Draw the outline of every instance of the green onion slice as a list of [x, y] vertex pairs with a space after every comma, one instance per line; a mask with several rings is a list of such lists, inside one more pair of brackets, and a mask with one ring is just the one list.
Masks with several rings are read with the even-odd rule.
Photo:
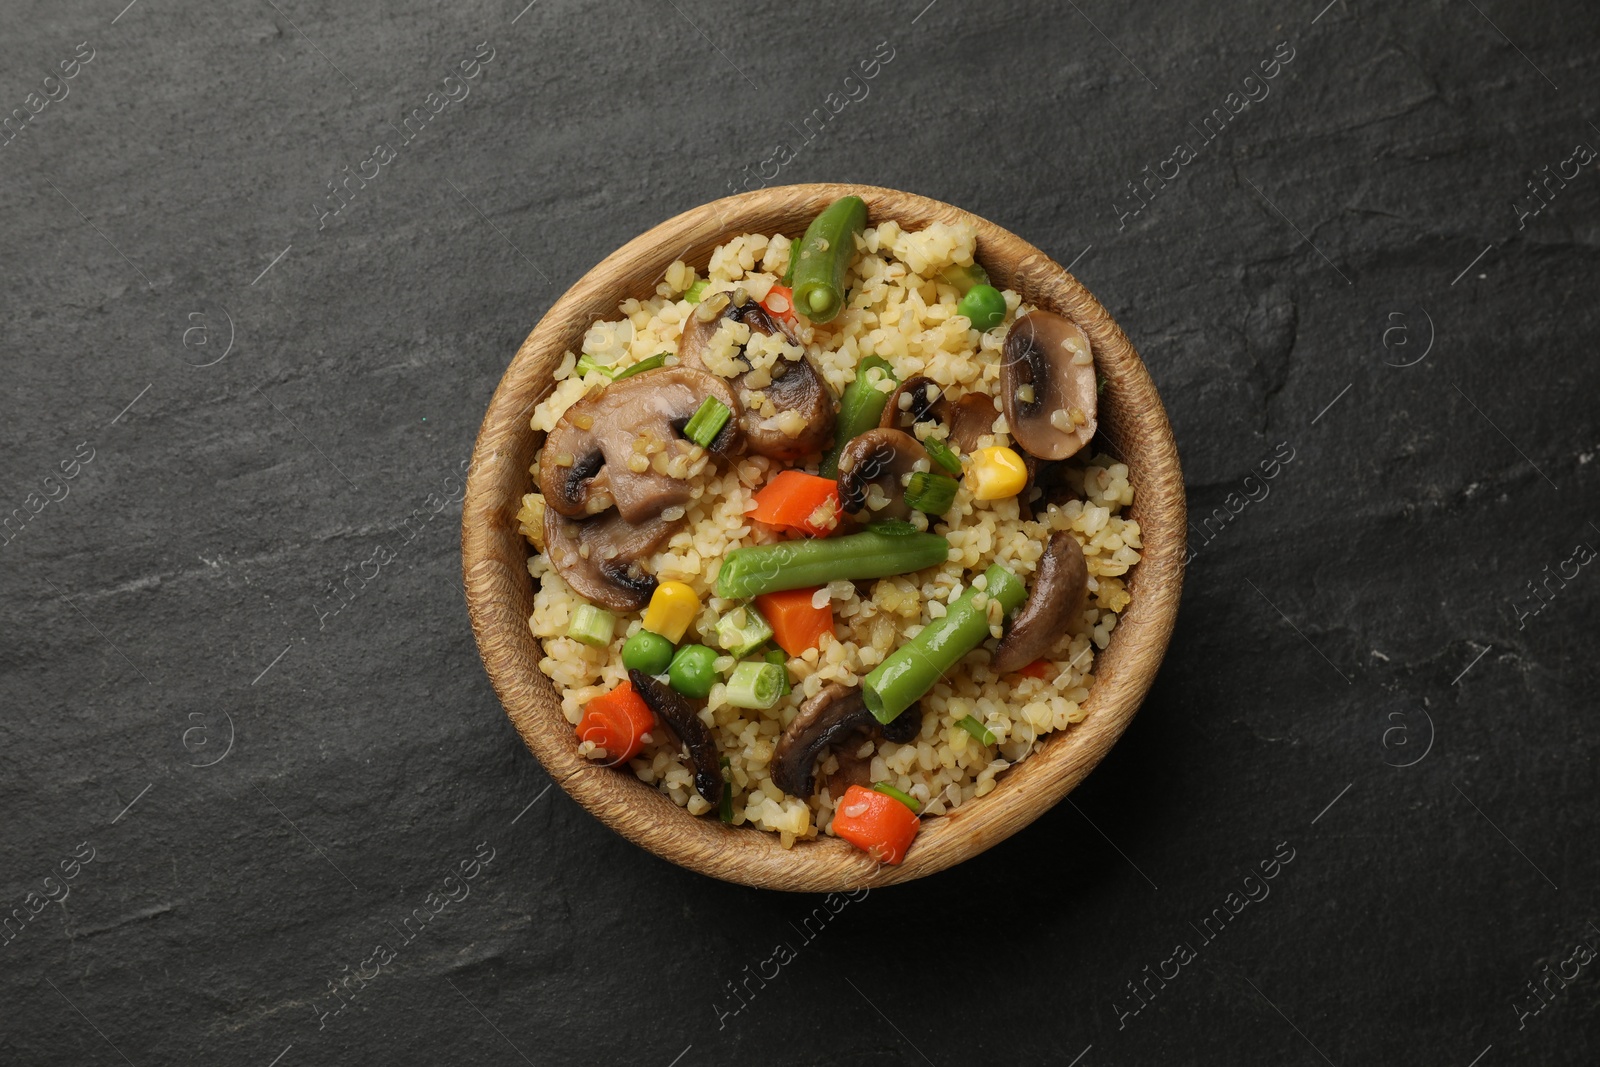
[[873, 790], [896, 800], [907, 806], [914, 813], [920, 813], [921, 803], [910, 795], [887, 782], [879, 782], [872, 786]]
[[969, 714], [956, 724], [985, 746], [991, 746], [995, 744], [998, 738], [981, 722]]
[[589, 354], [585, 353], [580, 358], [575, 365], [573, 374], [580, 379], [584, 377], [591, 371], [597, 371], [608, 378], [613, 378], [614, 372], [609, 366], [598, 363]]
[[673, 353], [663, 352], [646, 358], [617, 374], [614, 380], [619, 381], [637, 374], [664, 366], [667, 360]]
[[726, 698], [729, 703], [737, 707], [762, 710], [770, 708], [781, 698], [786, 676], [785, 668], [763, 661], [746, 661], [737, 665], [727, 683]]
[[913, 509], [929, 515], [943, 515], [953, 505], [958, 485], [956, 480], [946, 475], [919, 471], [912, 474], [904, 495], [905, 504]]
[[708, 396], [685, 426], [683, 432], [685, 437], [702, 447], [708, 447], [732, 416], [728, 406], [715, 397]]
[[617, 618], [610, 612], [586, 603], [580, 605], [574, 613], [566, 636], [586, 644], [597, 647], [603, 647], [609, 644], [612, 639]]
[[773, 636], [773, 631], [767, 621], [753, 604], [746, 604], [732, 610], [719, 619], [716, 626], [719, 643], [733, 658], [742, 658], [758, 648]]
[[933, 461], [951, 474], [960, 477], [963, 468], [958, 454], [944, 441], [937, 438], [929, 437], [923, 443], [925, 450]]
[[684, 299], [691, 304], [696, 304], [701, 300], [703, 292], [707, 287], [709, 283], [709, 279], [700, 279], [691, 285], [685, 294]]

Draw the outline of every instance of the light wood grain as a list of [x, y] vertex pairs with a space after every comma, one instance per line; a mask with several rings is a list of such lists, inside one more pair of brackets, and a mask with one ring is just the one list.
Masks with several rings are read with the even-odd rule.
[[[1041, 251], [995, 224], [935, 200], [891, 189], [814, 183], [765, 189], [709, 203], [664, 222], [608, 256], [559, 299], [519, 348], [490, 403], [475, 448], [464, 501], [463, 572], [470, 616], [486, 669], [514, 727], [556, 782], [613, 830], [666, 859], [714, 877], [758, 887], [815, 892], [887, 885], [919, 878], [968, 859], [1025, 827], [1077, 786], [1122, 734], [1140, 705], [1165, 653], [1179, 603], [1186, 538], [1185, 500], [1177, 452], [1166, 415], [1146, 368], [1120, 328], [1087, 289]], [[648, 298], [673, 260], [704, 266], [714, 246], [729, 236], [746, 232], [798, 234], [827, 203], [852, 192], [866, 199], [871, 220], [895, 219], [908, 229], [964, 219], [978, 229], [978, 258], [998, 286], [1016, 289], [1025, 300], [1070, 316], [1088, 332], [1099, 372], [1108, 379], [1101, 407], [1101, 436], [1128, 465], [1137, 498], [1130, 512], [1142, 527], [1143, 561], [1129, 573], [1130, 602], [1098, 663], [1084, 722], [1050, 736], [1043, 749], [1003, 776], [994, 792], [944, 817], [927, 819], [904, 864], [884, 867], [838, 839], [824, 838], [783, 849], [774, 833], [724, 826], [713, 816], [695, 818], [629, 772], [584, 761], [551, 683], [536, 667], [542, 651], [527, 626], [535, 592], [526, 564], [530, 550], [514, 520], [523, 494], [532, 490], [529, 469], [539, 438], [527, 425], [531, 409], [553, 386], [552, 375], [566, 350], [579, 351], [583, 333], [594, 320], [615, 317], [617, 304], [626, 297]]]

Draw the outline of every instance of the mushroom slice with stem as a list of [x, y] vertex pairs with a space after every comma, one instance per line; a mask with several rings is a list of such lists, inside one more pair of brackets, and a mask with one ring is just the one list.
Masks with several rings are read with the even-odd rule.
[[[803, 353], [798, 359], [779, 357], [767, 371], [746, 370], [731, 378], [742, 402], [738, 420], [751, 452], [788, 462], [827, 447], [832, 437], [835, 415], [832, 393], [809, 360]], [[743, 323], [754, 333], [780, 335], [792, 343], [799, 344], [783, 323], [740, 289], [731, 295], [720, 293], [704, 299], [686, 325], [677, 351], [681, 365], [703, 369], [706, 348], [724, 319]]]
[[[692, 490], [687, 474], [700, 448], [680, 435], [683, 427], [708, 397], [716, 398], [736, 416], [740, 408], [729, 383], [703, 370], [676, 366], [633, 375], [571, 405], [548, 435], [539, 460], [540, 487], [548, 507], [568, 517], [592, 516], [614, 505], [628, 522], [641, 522], [691, 500]], [[710, 442], [709, 451], [726, 455], [736, 448], [741, 435], [734, 417]]]
[[897, 429], [878, 427], [858, 435], [846, 444], [839, 456], [837, 485], [842, 510], [852, 515], [870, 507], [871, 487], [877, 485], [886, 499], [884, 506], [870, 511], [874, 519], [906, 519], [912, 510], [905, 504], [903, 478], [917, 469], [928, 470], [931, 464], [926, 450], [913, 436]]
[[827, 749], [843, 742], [858, 732], [879, 728], [885, 740], [907, 743], [920, 732], [922, 719], [919, 705], [913, 704], [888, 724], [880, 725], [866, 706], [859, 688], [830, 684], [803, 704], [776, 744], [769, 772], [773, 783], [789, 795], [808, 799], [815, 790], [815, 764]]
[[1010, 434], [1022, 448], [1042, 460], [1062, 460], [1076, 453], [1088, 443], [1096, 431], [1097, 394], [1095, 369], [1089, 340], [1083, 330], [1067, 318], [1045, 311], [1033, 311], [1015, 322], [1007, 335], [1002, 354], [1002, 402]]
[[1010, 624], [991, 658], [990, 668], [997, 674], [1007, 674], [1021, 669], [1044, 655], [1082, 613], [1087, 590], [1087, 567], [1080, 543], [1069, 531], [1058, 531], [1052, 535], [1038, 564], [1033, 583], [1027, 599]]
[[585, 600], [614, 611], [634, 611], [646, 607], [658, 582], [641, 568], [640, 561], [649, 556], [685, 522], [685, 518], [669, 519], [654, 517], [639, 523], [628, 522], [615, 509], [581, 520], [570, 519], [547, 506], [544, 510], [545, 555], [565, 582]]
[[686, 749], [696, 790], [707, 801], [715, 807], [721, 800], [724, 787], [716, 744], [709, 729], [699, 717], [697, 709], [680, 694], [643, 671], [635, 669], [628, 671], [634, 689], [660, 721], [669, 728]]

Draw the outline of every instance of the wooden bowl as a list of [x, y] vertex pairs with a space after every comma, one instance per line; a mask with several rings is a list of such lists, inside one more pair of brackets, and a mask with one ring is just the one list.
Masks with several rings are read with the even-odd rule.
[[[615, 831], [667, 860], [711, 876], [756, 887], [817, 892], [882, 886], [919, 878], [966, 860], [1022, 829], [1071, 791], [1101, 759], [1129, 724], [1158, 670], [1178, 609], [1186, 541], [1185, 495], [1172, 431], [1152, 380], [1134, 348], [1106, 310], [1075, 278], [1035, 247], [991, 222], [932, 199], [891, 189], [835, 184], [810, 184], [762, 189], [709, 203], [663, 222], [605, 258], [557, 301], [520, 346], [490, 403], [474, 451], [463, 505], [463, 572], [471, 621], [487, 672], [515, 728], [552, 777], [576, 800]], [[745, 232], [798, 235], [827, 204], [848, 193], [864, 197], [872, 221], [895, 219], [908, 230], [961, 219], [977, 227], [977, 257], [997, 286], [1019, 291], [1024, 300], [1069, 316], [1089, 334], [1098, 371], [1107, 378], [1100, 414], [1101, 444], [1127, 462], [1136, 496], [1130, 512], [1142, 528], [1143, 560], [1129, 572], [1129, 604], [1098, 660], [1083, 722], [1049, 736], [1043, 748], [1002, 776], [993, 792], [943, 817], [926, 820], [903, 865], [885, 867], [839, 839], [824, 837], [783, 849], [776, 833], [723, 825], [713, 816], [694, 817], [627, 770], [593, 764], [578, 755], [575, 731], [563, 716], [553, 684], [537, 669], [541, 648], [528, 627], [535, 591], [526, 564], [531, 550], [515, 520], [523, 494], [531, 491], [530, 468], [538, 436], [529, 427], [530, 410], [549, 393], [564, 351], [577, 351], [592, 321], [614, 318], [621, 299], [650, 298], [669, 264], [680, 259], [702, 269], [715, 245]]]

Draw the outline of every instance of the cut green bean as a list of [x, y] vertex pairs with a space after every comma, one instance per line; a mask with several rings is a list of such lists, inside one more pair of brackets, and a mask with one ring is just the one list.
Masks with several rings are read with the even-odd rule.
[[944, 617], [933, 619], [918, 635], [898, 648], [864, 679], [861, 690], [865, 704], [881, 724], [890, 722], [919, 699], [963, 657], [990, 635], [989, 602], [998, 602], [1004, 614], [1015, 610], [1026, 597], [1025, 583], [997, 563], [985, 570], [985, 588], [969, 587], [948, 608]]
[[719, 642], [727, 653], [737, 659], [742, 658], [763, 644], [773, 636], [773, 631], [767, 621], [753, 604], [746, 604], [732, 610], [718, 620], [716, 627]]
[[742, 661], [735, 668], [727, 683], [726, 690], [726, 701], [736, 707], [760, 710], [771, 708], [781, 697], [786, 679], [786, 669], [764, 661]]
[[854, 437], [877, 426], [890, 395], [876, 388], [875, 383], [883, 381], [897, 382], [892, 366], [881, 357], [870, 355], [863, 358], [857, 365], [855, 378], [844, 390], [835, 427], [834, 443], [822, 461], [818, 471], [822, 477], [835, 478], [838, 473], [838, 461], [844, 447]]
[[566, 636], [592, 646], [603, 647], [609, 644], [612, 639], [617, 618], [610, 612], [585, 603], [579, 605], [572, 617]]
[[725, 599], [744, 599], [765, 593], [827, 584], [832, 581], [878, 578], [914, 572], [946, 561], [950, 545], [944, 536], [919, 532], [905, 523], [910, 533], [893, 533], [872, 529], [854, 534], [829, 538], [808, 538], [734, 549], [724, 560], [717, 576], [717, 595]]
[[619, 381], [637, 374], [664, 366], [673, 353], [663, 352], [646, 358], [618, 373], [614, 380]]
[[908, 507], [932, 516], [943, 516], [954, 502], [958, 486], [957, 480], [946, 475], [918, 471], [912, 473], [909, 483], [904, 493], [904, 501]]
[[995, 745], [997, 738], [986, 726], [972, 715], [968, 715], [959, 721], [956, 725], [965, 731], [982, 744], [989, 746]]
[[867, 214], [865, 202], [858, 196], [847, 196], [833, 203], [813, 220], [801, 241], [793, 272], [793, 289], [795, 309], [815, 323], [823, 323], [833, 320], [845, 303], [844, 278], [855, 253], [854, 237], [865, 229]]
[[707, 396], [685, 426], [683, 432], [685, 437], [701, 447], [709, 447], [731, 417], [731, 409], [720, 400], [713, 396]]
[[890, 797], [902, 803], [914, 813], [920, 813], [921, 806], [919, 800], [888, 782], [880, 782], [873, 785], [872, 789], [877, 792]]

